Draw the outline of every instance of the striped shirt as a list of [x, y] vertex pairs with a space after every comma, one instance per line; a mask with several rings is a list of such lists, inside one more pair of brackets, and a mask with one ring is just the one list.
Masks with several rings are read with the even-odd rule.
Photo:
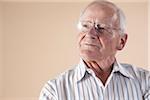
[[134, 67], [132, 65], [126, 64], [121, 64], [116, 61], [113, 66], [113, 69], [111, 73], [106, 82], [105, 87], [102, 83], [100, 79], [96, 77], [95, 73], [84, 64], [83, 60], [81, 60], [79, 64], [73, 69], [65, 72], [60, 75], [56, 78], [47, 82], [43, 88], [40, 94], [39, 100], [150, 100], [150, 72], [140, 68]]

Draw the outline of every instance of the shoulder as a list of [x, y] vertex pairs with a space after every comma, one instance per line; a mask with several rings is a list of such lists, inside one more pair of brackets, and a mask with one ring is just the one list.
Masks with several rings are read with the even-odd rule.
[[73, 80], [76, 72], [76, 66], [72, 67], [74, 68], [70, 68], [70, 69], [63, 72], [59, 74], [59, 75], [52, 79], [47, 82], [50, 82], [52, 83], [57, 82], [61, 82], [69, 80], [67, 81], [71, 80], [69, 81]]
[[57, 87], [63, 86], [61, 87], [68, 85], [68, 84], [72, 84], [75, 80], [75, 78], [77, 66], [72, 66], [74, 67], [70, 69], [65, 71], [66, 72], [61, 73], [57, 76], [54, 78], [47, 81], [46, 85], [49, 87], [53, 88], [54, 91]]
[[138, 78], [150, 77], [150, 71], [147, 70], [140, 67], [135, 66], [130, 64], [121, 63], [121, 64], [125, 70], [126, 70], [131, 74], [132, 74], [133, 77]]
[[[61, 93], [64, 89], [65, 88], [69, 88], [69, 85], [73, 85], [72, 84], [74, 80], [74, 76], [76, 71], [76, 65], [75, 67], [62, 73], [61, 73], [56, 77], [47, 81], [43, 87], [40, 94], [40, 98], [57, 98], [59, 93], [60, 93], [61, 90]], [[42, 99], [41, 99], [39, 100], [44, 100]]]
[[150, 71], [147, 70], [140, 67], [134, 66], [130, 64], [121, 64], [123, 68], [127, 71], [128, 71], [128, 73], [132, 75], [132, 76], [136, 83], [137, 81], [140, 85], [142, 90], [145, 91], [150, 90]]

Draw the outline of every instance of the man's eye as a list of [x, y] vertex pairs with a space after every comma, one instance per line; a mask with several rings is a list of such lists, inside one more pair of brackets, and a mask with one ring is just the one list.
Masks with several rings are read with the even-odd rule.
[[106, 29], [102, 27], [98, 27], [96, 30], [99, 32], [103, 33], [105, 30]]
[[86, 28], [90, 27], [86, 24], [82, 24], [82, 27]]

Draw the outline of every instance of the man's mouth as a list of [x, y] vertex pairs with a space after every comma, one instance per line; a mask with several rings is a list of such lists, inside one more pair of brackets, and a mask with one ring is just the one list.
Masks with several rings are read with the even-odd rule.
[[99, 48], [100, 47], [94, 44], [86, 43], [82, 44], [85, 45], [95, 47]]
[[94, 46], [95, 46], [97, 45], [85, 43], [85, 45]]

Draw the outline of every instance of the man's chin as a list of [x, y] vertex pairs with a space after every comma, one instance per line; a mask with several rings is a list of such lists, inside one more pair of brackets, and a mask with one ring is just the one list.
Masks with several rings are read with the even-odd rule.
[[81, 58], [82, 58], [87, 61], [92, 61], [96, 59], [98, 55], [97, 56], [94, 52], [86, 50], [81, 52], [80, 53]]

